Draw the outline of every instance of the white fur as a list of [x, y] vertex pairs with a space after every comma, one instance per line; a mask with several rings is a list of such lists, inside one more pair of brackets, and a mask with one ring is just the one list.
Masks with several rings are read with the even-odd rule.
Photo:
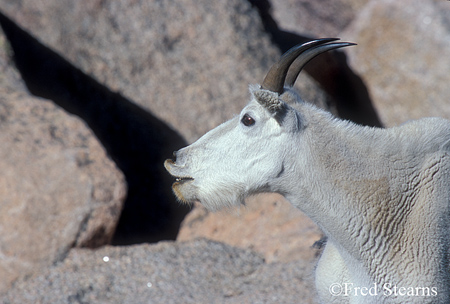
[[[364, 127], [334, 118], [330, 114], [302, 101], [294, 91], [288, 88], [282, 96], [251, 86], [252, 99], [238, 116], [210, 131], [193, 144], [176, 152], [176, 162], [169, 160], [164, 164], [171, 174], [178, 177], [190, 177], [194, 180], [174, 184], [174, 191], [179, 199], [186, 202], [198, 201], [211, 210], [241, 204], [247, 196], [260, 192], [276, 192], [282, 194], [296, 207], [304, 212], [320, 226], [328, 240], [316, 271], [316, 286], [322, 303], [447, 303], [450, 298], [449, 261], [449, 217], [450, 181], [450, 121], [437, 118], [431, 118], [410, 122], [399, 127], [384, 129]], [[333, 296], [329, 289], [337, 284], [349, 288], [343, 294]], [[240, 120], [246, 113], [255, 119], [254, 126], [245, 126]], [[372, 294], [364, 294], [371, 289]]]

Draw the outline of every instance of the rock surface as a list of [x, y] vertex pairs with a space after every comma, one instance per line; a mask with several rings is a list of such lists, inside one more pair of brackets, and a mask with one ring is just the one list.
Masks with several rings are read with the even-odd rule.
[[[211, 129], [238, 113], [248, 100], [248, 85], [261, 82], [270, 65], [279, 58], [280, 52], [270, 41], [257, 12], [248, 1], [236, 0], [215, 2], [187, 0], [179, 1], [175, 6], [171, 0], [143, 2], [128, 0], [110, 2], [97, 0], [83, 0], [75, 2], [68, 0], [50, 0], [38, 2], [30, 0], [15, 2], [0, 0], [0, 8], [3, 12], [45, 44], [55, 50], [75, 66], [102, 84], [128, 98], [152, 113], [178, 131], [188, 142], [192, 142]], [[314, 82], [304, 77], [303, 81], [299, 82], [306, 100], [328, 107], [329, 97], [322, 93]]]
[[312, 270], [311, 265], [300, 261], [288, 263], [265, 263], [262, 257], [249, 250], [240, 249], [223, 244], [204, 240], [198, 240], [189, 242], [161, 242], [155, 245], [141, 245], [117, 247], [105, 247], [98, 250], [74, 249], [64, 261], [57, 265], [44, 271], [39, 275], [25, 281], [17, 282], [14, 289], [7, 293], [2, 303], [7, 304], [68, 303], [126, 303], [130, 304], [153, 303], [234, 303], [238, 304], [249, 303], [314, 303], [315, 292], [309, 277]]
[[318, 255], [318, 250], [312, 246], [321, 239], [322, 233], [311, 220], [279, 195], [273, 194], [266, 194], [248, 198], [245, 207], [235, 210], [224, 210], [214, 213], [209, 212], [199, 204], [187, 216], [181, 226], [177, 240], [184, 241], [199, 238], [206, 238], [243, 248], [250, 248], [264, 257], [267, 262], [288, 262], [298, 260], [308, 261], [312, 264]]
[[280, 55], [263, 30], [258, 14], [247, 1], [236, 0], [215, 2], [187, 0], [179, 1], [175, 4], [171, 0], [141, 2], [129, 0], [119, 1], [101, 1], [83, 0], [74, 2], [70, 0], [37, 2], [30, 0], [15, 2], [2, 0], [0, 8], [9, 16], [48, 46], [53, 48], [81, 70], [112, 90], [118, 92], [151, 112], [177, 130], [190, 142], [240, 111], [247, 101], [249, 83], [260, 82], [269, 65]]
[[[351, 41], [339, 34], [354, 18], [359, 9], [368, 0], [362, 1], [345, 0], [320, 2], [307, 0], [301, 1], [290, 1], [290, 0], [271, 2], [267, 0], [249, 0], [257, 7], [266, 30], [270, 35], [273, 42], [284, 52], [297, 44], [306, 42], [315, 37], [339, 37], [346, 41]], [[329, 101], [326, 108], [338, 117], [368, 126], [382, 127], [382, 125], [371, 101], [366, 87], [360, 77], [348, 66], [345, 54], [348, 48], [325, 53], [311, 60], [305, 67], [305, 72], [318, 82], [327, 95]], [[302, 77], [306, 74], [302, 73], [295, 87], [303, 93], [305, 90], [304, 86], [297, 86], [305, 83]], [[304, 98], [309, 101], [314, 99]]]
[[[120, 93], [130, 103], [134, 103], [149, 111], [178, 132], [189, 142], [238, 113], [248, 100], [248, 84], [260, 82], [270, 66], [279, 56], [279, 50], [273, 45], [264, 29], [257, 11], [246, 1], [236, 0], [213, 3], [206, 1], [201, 5], [191, 0], [178, 1], [176, 6], [171, 0], [140, 2], [128, 0], [112, 2], [94, 1], [29, 1], [13, 2], [1, 0], [0, 9], [45, 44], [55, 50], [72, 64], [112, 91]], [[134, 130], [147, 128], [144, 123], [133, 129], [124, 131], [120, 134], [109, 135], [110, 141], [104, 144], [108, 146], [120, 144], [118, 155], [112, 154], [126, 175], [130, 191], [119, 224], [120, 244], [147, 239], [133, 237], [149, 223], [165, 217], [165, 208], [175, 209], [169, 202], [170, 181], [161, 182], [163, 173], [162, 162], [171, 156], [171, 152], [181, 147], [180, 140], [164, 138], [149, 138]], [[303, 98], [328, 109], [330, 102], [329, 96], [318, 88], [317, 84], [305, 74], [299, 82]], [[99, 100], [96, 111], [105, 115], [100, 119], [92, 118], [92, 104], [85, 107], [94, 124], [101, 120], [105, 116], [116, 117], [130, 109], [111, 110], [110, 101], [97, 98], [98, 93], [87, 92]], [[61, 90], [77, 95], [81, 85], [74, 86], [82, 76], [77, 74]], [[109, 133], [117, 128], [125, 128], [123, 121], [114, 121], [107, 126]], [[157, 164], [148, 170], [141, 171], [146, 156]], [[72, 108], [84, 102], [88, 96], [80, 95], [73, 102]], [[64, 70], [57, 70], [47, 74], [55, 75], [55, 82], [60, 74], [71, 74]], [[51, 70], [54, 64], [50, 62], [41, 66], [38, 70]], [[147, 191], [150, 187], [169, 190], [162, 193]], [[48, 78], [46, 73], [37, 73], [37, 81]], [[37, 55], [31, 51], [21, 56], [26, 59]], [[155, 137], [165, 131], [160, 129], [145, 131], [155, 133]], [[27, 65], [34, 66], [45, 60], [38, 59]], [[121, 151], [120, 147], [129, 147], [134, 151]], [[39, 81], [36, 91], [46, 86]], [[18, 46], [27, 51], [29, 46]], [[134, 192], [139, 197], [132, 201]], [[152, 140], [157, 143], [143, 144]], [[158, 212], [158, 205], [164, 211]], [[130, 142], [130, 138], [140, 138]]]
[[[129, 98], [146, 109], [151, 111], [177, 129], [190, 141], [239, 111], [248, 98], [247, 87], [249, 83], [259, 82], [268, 68], [279, 55], [277, 48], [272, 45], [260, 22], [258, 14], [244, 1], [234, 1], [230, 7], [219, 2], [214, 6], [209, 2], [200, 8], [189, 1], [176, 6], [169, 5], [167, 1], [151, 2], [142, 5], [132, 1], [110, 3], [102, 2], [76, 3], [47, 1], [38, 3], [30, 1], [16, 2], [0, 1], [0, 9], [39, 39], [23, 45], [24, 34], [10, 28], [10, 39], [16, 40], [16, 55], [29, 85], [36, 90], [46, 90], [54, 84], [58, 93], [49, 96], [63, 97], [63, 102], [54, 100], [63, 106], [72, 103], [68, 108], [85, 119], [90, 127], [98, 126], [93, 121], [102, 121], [108, 114], [116, 119], [118, 109], [135, 114], [141, 110], [130, 107], [127, 101], [121, 100], [116, 106], [108, 93], [105, 99], [103, 91], [97, 90], [100, 84]], [[305, 98], [326, 107], [328, 97], [318, 89], [316, 84], [306, 76], [302, 76]], [[67, 66], [71, 63], [92, 77], [99, 85], [89, 83], [84, 93], [85, 76]], [[122, 120], [117, 120], [118, 127], [100, 125], [104, 132], [115, 132], [115, 128], [124, 128]], [[50, 297], [67, 296], [66, 290], [52, 289]], [[42, 49], [42, 42], [58, 52], [61, 58]], [[98, 107], [90, 100], [93, 96], [104, 102], [103, 107]], [[138, 122], [133, 130], [147, 120], [138, 117]], [[273, 251], [271, 261], [277, 261], [278, 255]], [[127, 180], [136, 176], [131, 172], [127, 172]], [[87, 108], [88, 114], [80, 113], [79, 108]], [[126, 146], [128, 139], [124, 137], [120, 142]], [[95, 130], [98, 137], [102, 139], [104, 134]], [[142, 213], [129, 218], [135, 221]], [[286, 264], [279, 264], [279, 268], [291, 267]], [[96, 285], [92, 293], [101, 292]], [[173, 275], [162, 270], [162, 276]], [[28, 71], [28, 66], [35, 67], [35, 71]], [[129, 167], [126, 163], [120, 167], [125, 170]], [[25, 290], [16, 287], [20, 295]], [[77, 290], [74, 299], [81, 297]], [[255, 297], [266, 296], [258, 292]], [[88, 267], [80, 272], [90, 272]], [[40, 293], [41, 288], [35, 288], [35, 292]], [[134, 154], [129, 154], [128, 158], [135, 158]], [[162, 198], [149, 197], [145, 200]], [[310, 293], [303, 293], [308, 299]], [[74, 275], [69, 270], [67, 276]], [[293, 297], [292, 293], [283, 297]], [[93, 117], [95, 112], [100, 118]], [[51, 271], [59, 272], [60, 268]], [[130, 136], [135, 133], [128, 131]]]
[[58, 54], [46, 47], [7, 18], [0, 14], [0, 22], [11, 44], [14, 54], [15, 63], [32, 94], [51, 100], [67, 111], [82, 118], [91, 129], [125, 176], [128, 186], [127, 197], [113, 241], [116, 244], [130, 244], [138, 242], [153, 242], [161, 240], [175, 239], [181, 221], [188, 210], [177, 203], [171, 191], [170, 185], [172, 181], [163, 166], [163, 162], [173, 151], [186, 144], [179, 134], [173, 130], [169, 126], [121, 95], [110, 90], [83, 73]]
[[0, 85], [0, 166], [1, 170], [0, 179], [0, 293], [5, 291], [13, 280], [30, 273], [38, 271], [64, 258], [72, 247], [96, 247], [110, 243], [113, 236], [122, 207], [126, 190], [124, 179], [91, 132], [82, 121], [66, 113], [49, 101], [33, 97], [27, 92], [17, 72], [12, 67], [9, 54], [10, 49], [2, 32], [0, 38], [0, 68], [1, 72]]
[[[273, 16], [279, 27], [284, 30], [310, 37], [340, 37], [341, 32], [350, 24], [364, 6], [369, 0], [328, 0], [324, 1], [304, 0], [285, 0], [281, 1], [271, 1]], [[347, 40], [347, 37], [342, 38]]]
[[411, 0], [403, 1], [382, 0], [382, 1], [373, 0], [360, 12], [355, 20], [342, 35], [349, 39], [358, 43], [358, 47], [348, 50], [350, 64], [361, 76], [367, 84], [374, 103], [380, 114], [381, 119], [386, 126], [395, 126], [408, 120], [431, 116], [450, 118], [450, 108], [448, 104], [448, 97], [450, 93], [448, 68], [450, 64], [450, 3], [446, 1], [438, 1], [426, 0], [419, 3]]
[[[0, 209], [0, 277], [12, 282], [18, 270], [28, 271], [36, 263], [47, 268], [19, 279], [1, 301], [9, 303], [186, 303], [315, 303], [312, 270], [317, 251], [310, 246], [320, 238], [320, 233], [312, 223], [278, 196], [264, 195], [249, 199], [246, 209], [210, 213], [197, 206], [183, 223], [177, 242], [119, 247], [105, 247], [98, 250], [69, 249], [74, 246], [94, 246], [97, 228], [109, 223], [108, 230], [116, 224], [117, 218], [88, 216], [90, 208], [84, 203], [97, 196], [98, 205], [123, 195], [123, 183], [111, 177], [118, 174], [112, 168], [105, 181], [93, 173], [106, 170], [97, 166], [113, 167], [91, 134], [79, 120], [68, 116], [48, 101], [29, 96], [17, 72], [11, 69], [3, 51], [0, 78], [0, 128], [12, 128], [7, 132], [0, 132], [0, 141], [13, 143], [6, 148], [0, 146], [0, 192], [2, 196]], [[262, 21], [255, 8], [243, 0], [221, 1], [132, 1], [71, 0], [19, 1], [0, 0], [0, 10], [37, 38], [36, 42], [56, 52], [66, 69], [54, 68], [56, 62], [37, 57], [26, 63], [40, 71], [33, 77], [50, 81], [44, 85], [51, 88], [59, 78], [68, 81], [59, 87], [61, 95], [67, 94], [70, 106], [79, 105], [86, 99], [84, 118], [99, 138], [112, 137], [122, 148], [118, 152], [111, 147], [114, 140], [103, 141], [127, 177], [127, 181], [140, 184], [128, 195], [139, 198], [127, 210], [138, 210], [127, 215], [131, 221], [156, 221], [164, 213], [141, 211], [154, 200], [167, 205], [169, 187], [158, 181], [167, 179], [156, 166], [171, 149], [193, 141], [205, 132], [237, 113], [247, 101], [247, 84], [260, 82], [268, 68], [280, 54], [273, 36], [267, 35], [268, 19]], [[340, 65], [331, 57], [310, 69], [318, 83], [331, 82], [326, 92], [352, 98], [352, 103], [345, 105], [355, 121], [372, 125], [381, 125], [376, 117], [369, 121], [363, 111], [372, 97], [384, 123], [388, 126], [423, 116], [450, 116], [450, 109], [445, 103], [449, 91], [447, 71], [449, 52], [449, 5], [447, 1], [401, 2], [390, 0], [290, 1], [273, 2], [274, 18], [280, 28], [295, 33], [281, 37], [305, 38], [298, 35], [335, 36], [358, 43], [357, 47], [346, 49], [351, 67], [361, 74], [370, 91], [353, 92], [347, 88], [365, 85], [350, 68], [344, 73], [339, 72]], [[297, 83], [305, 98], [327, 108], [331, 99], [304, 73]], [[60, 219], [56, 219], [62, 203], [72, 200], [78, 191], [84, 199]], [[68, 219], [64, 228], [42, 233], [41, 227], [52, 227]], [[17, 231], [17, 219], [27, 219], [27, 230]], [[107, 124], [95, 124], [97, 113], [110, 118]], [[36, 55], [36, 49], [22, 47], [24, 58]], [[325, 66], [331, 66], [332, 77], [317, 75]], [[168, 189], [156, 195], [148, 195], [150, 186]], [[17, 201], [31, 202], [38, 208], [21, 208]], [[14, 259], [7, 256], [13, 249], [21, 251]], [[204, 236], [230, 245], [198, 239]], [[44, 247], [52, 251], [47, 257], [40, 250]], [[23, 256], [33, 254], [33, 260], [19, 259]], [[173, 130], [177, 130], [187, 141], [181, 140]], [[364, 99], [364, 106], [360, 107], [356, 102]], [[34, 188], [39, 190], [38, 195], [28, 190]], [[62, 237], [73, 240], [67, 245]], [[28, 246], [36, 241], [40, 247]], [[44, 84], [39, 82], [34, 85], [42, 88]], [[279, 30], [271, 33], [284, 34]]]

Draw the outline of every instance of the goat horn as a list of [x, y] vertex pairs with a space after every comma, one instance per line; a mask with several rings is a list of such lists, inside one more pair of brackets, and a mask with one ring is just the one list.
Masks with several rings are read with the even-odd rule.
[[273, 64], [269, 71], [265, 77], [263, 82], [260, 88], [265, 89], [281, 94], [283, 91], [285, 81], [288, 70], [290, 66], [298, 56], [307, 50], [322, 44], [338, 40], [338, 38], [325, 38], [307, 42], [303, 44], [295, 46], [284, 53], [277, 63]]
[[335, 49], [348, 46], [357, 45], [353, 43], [341, 42], [343, 43], [331, 43], [314, 47], [309, 49], [297, 57], [292, 64], [287, 74], [285, 85], [289, 87], [293, 86], [299, 74], [305, 65], [312, 59], [318, 55], [329, 50]]

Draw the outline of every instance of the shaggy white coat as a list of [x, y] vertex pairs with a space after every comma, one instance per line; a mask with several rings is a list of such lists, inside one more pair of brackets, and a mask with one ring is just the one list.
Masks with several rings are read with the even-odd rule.
[[[448, 303], [450, 299], [449, 260], [450, 140], [450, 121], [437, 118], [428, 118], [410, 122], [398, 127], [386, 129], [364, 127], [334, 118], [330, 114], [302, 101], [293, 90], [288, 89], [281, 95], [251, 86], [251, 100], [238, 116], [210, 131], [193, 144], [176, 152], [176, 162], [168, 159], [165, 163], [167, 170], [180, 179], [172, 185], [176, 196], [183, 202], [199, 201], [211, 210], [242, 204], [249, 195], [261, 192], [278, 192], [318, 224], [328, 238], [325, 248], [316, 268], [316, 287], [322, 303]], [[241, 120], [246, 115], [253, 118], [254, 124], [246, 127]]]

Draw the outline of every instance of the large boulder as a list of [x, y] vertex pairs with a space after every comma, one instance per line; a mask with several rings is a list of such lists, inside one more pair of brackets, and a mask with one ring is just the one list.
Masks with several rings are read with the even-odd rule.
[[272, 303], [276, 304], [291, 303], [316, 303], [314, 289], [309, 278], [312, 271], [312, 265], [300, 261], [285, 263], [265, 263], [263, 258], [250, 250], [239, 249], [225, 244], [202, 240], [190, 242], [163, 242], [153, 245], [140, 245], [117, 247], [108, 246], [95, 251], [84, 249], [74, 249], [62, 263], [47, 269], [40, 274], [27, 280], [20, 280], [5, 296], [2, 303], [9, 304], [58, 303], [125, 303], [130, 304], [153, 303], [207, 303]]
[[130, 99], [170, 125], [190, 142], [238, 112], [247, 101], [249, 83], [260, 82], [268, 68], [279, 56], [278, 50], [272, 45], [261, 24], [258, 14], [247, 1], [237, 0], [215, 2], [188, 0], [174, 2], [169, 0], [139, 2], [135, 1], [49, 0], [39, 2], [28, 0], [18, 2], [2, 0], [0, 6], [2, 11], [43, 43], [64, 56], [67, 60], [100, 83]]
[[49, 101], [31, 96], [27, 91], [18, 73], [12, 66], [10, 56], [11, 50], [2, 31], [0, 37], [0, 143], [0, 293], [5, 292], [14, 280], [47, 267], [64, 258], [72, 247], [97, 247], [109, 243], [113, 236], [123, 204], [126, 188], [123, 176], [109, 158], [87, 126], [77, 118], [68, 114]]
[[[269, 67], [279, 57], [280, 52], [271, 42], [269, 36], [265, 31], [257, 11], [247, 1], [237, 0], [222, 2], [183, 0], [175, 4], [169, 0], [140, 2], [128, 0], [111, 2], [95, 1], [48, 0], [39, 2], [28, 0], [18, 2], [0, 0], [0, 9], [40, 42], [54, 50], [70, 64], [80, 69], [75, 77], [69, 78], [73, 71], [55, 70], [55, 61], [44, 64], [46, 57], [32, 60], [38, 52], [18, 38], [17, 48], [21, 53], [19, 61], [27, 62], [21, 66], [25, 74], [38, 65], [39, 71], [30, 83], [39, 93], [45, 86], [50, 90], [56, 88], [55, 82], [66, 81], [62, 89], [64, 94], [79, 94], [83, 89], [80, 79], [84, 79], [80, 72], [87, 74], [95, 81], [127, 99], [127, 104], [135, 103], [144, 110], [149, 111], [163, 122], [158, 124], [141, 119], [142, 123], [137, 123], [131, 118], [125, 122], [117, 118], [132, 112], [130, 106], [114, 108], [108, 98], [98, 98], [99, 93], [90, 88], [87, 93], [68, 102], [71, 109], [92, 99], [80, 116], [90, 116], [90, 126], [97, 129], [97, 135], [106, 133], [108, 147], [116, 147], [119, 152], [110, 151], [127, 177], [130, 189], [128, 198], [119, 223], [118, 244], [153, 240], [145, 237], [135, 237], [140, 233], [150, 233], [144, 229], [149, 223], [161, 221], [168, 217], [158, 209], [157, 204], [165, 206], [174, 196], [170, 192], [170, 182], [162, 166], [164, 158], [171, 157], [171, 153], [185, 143], [159, 125], [166, 123], [184, 137], [188, 143], [193, 141], [206, 132], [239, 112], [248, 100], [248, 85], [262, 80]], [[307, 75], [302, 75], [299, 84], [304, 98], [326, 108], [331, 101]], [[107, 118], [115, 118], [106, 127], [98, 123]], [[140, 129], [155, 136], [141, 136]], [[126, 124], [137, 126], [128, 131]], [[153, 164], [151, 169], [145, 170], [149, 163]], [[154, 235], [163, 236], [159, 229]], [[170, 208], [176, 209], [177, 205], [173, 203]], [[53, 82], [47, 83], [51, 74]]]
[[112, 243], [119, 244], [141, 242], [152, 242], [164, 239], [175, 239], [180, 221], [187, 212], [187, 208], [182, 208], [172, 195], [170, 185], [172, 181], [163, 166], [163, 161], [175, 150], [186, 143], [176, 131], [150, 113], [144, 110], [120, 94], [112, 91], [85, 74], [51, 49], [45, 46], [2, 14], [0, 14], [0, 22], [11, 45], [14, 55], [14, 61], [29, 89], [34, 94], [50, 100], [67, 111], [80, 117], [91, 129], [125, 176], [128, 186], [127, 197], [114, 238]]
[[450, 64], [450, 6], [448, 1], [437, 1], [427, 0], [419, 2], [411, 0], [402, 1], [384, 0], [373, 0], [364, 8], [353, 22], [342, 35], [347, 39], [357, 42], [358, 46], [348, 50], [350, 64], [361, 76], [367, 85], [374, 103], [380, 114], [383, 123], [387, 126], [393, 126], [409, 120], [429, 116], [436, 116], [450, 118], [450, 108], [447, 103], [450, 95], [449, 75], [448, 68]]

